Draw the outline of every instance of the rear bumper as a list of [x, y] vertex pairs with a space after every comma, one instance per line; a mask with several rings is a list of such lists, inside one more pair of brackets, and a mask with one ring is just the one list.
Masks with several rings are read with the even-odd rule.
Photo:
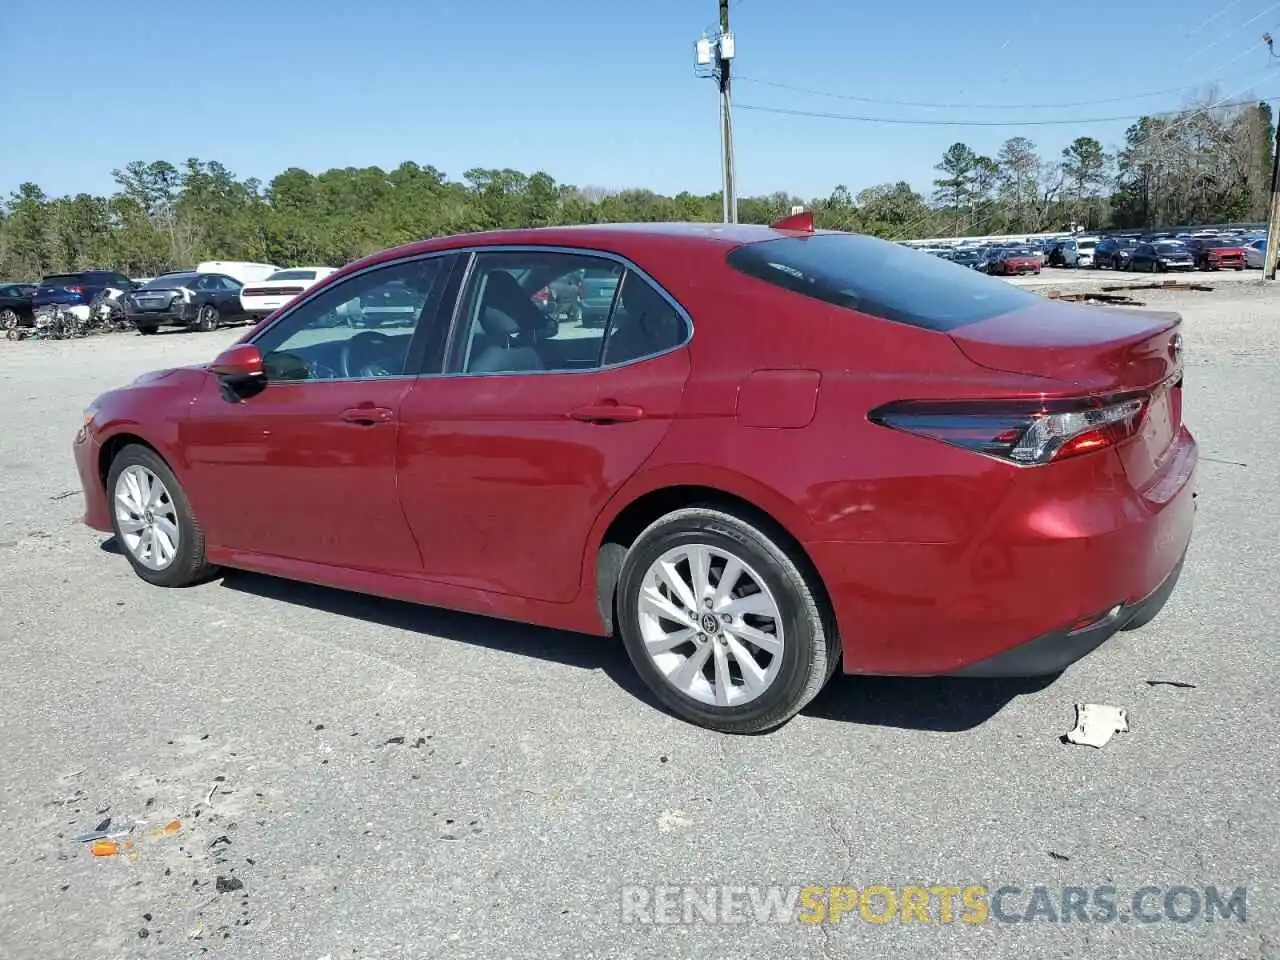
[[196, 320], [197, 311], [193, 306], [184, 302], [175, 307], [168, 310], [154, 311], [127, 311], [128, 320], [136, 327], [181, 326], [189, 326]]
[[1115, 631], [1140, 618], [1165, 584], [1171, 592], [1191, 538], [1194, 518], [1194, 477], [1198, 456], [1195, 440], [1183, 429], [1158, 473], [1142, 491], [1132, 488], [1118, 456], [1084, 456], [1058, 470], [1033, 469], [1020, 473], [978, 534], [964, 542], [812, 542], [805, 545], [827, 589], [841, 636], [844, 672], [875, 675], [957, 675], [970, 670], [1000, 675], [1053, 673], [1098, 646]]
[[1054, 631], [951, 673], [952, 676], [979, 678], [1011, 678], [1056, 675], [1098, 648], [1115, 634], [1130, 625], [1148, 621], [1161, 610], [1171, 595], [1180, 577], [1186, 554], [1155, 592], [1133, 604], [1119, 605], [1101, 619], [1080, 628]]

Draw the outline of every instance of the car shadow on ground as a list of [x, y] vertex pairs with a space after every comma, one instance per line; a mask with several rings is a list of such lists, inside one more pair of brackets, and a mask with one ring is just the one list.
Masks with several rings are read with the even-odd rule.
[[[393, 600], [242, 571], [225, 571], [219, 581], [223, 588], [352, 619], [589, 670], [600, 670], [624, 691], [655, 709], [664, 709], [639, 678], [620, 643], [600, 637], [550, 629]], [[806, 716], [852, 724], [938, 732], [962, 732], [982, 725], [1018, 696], [1046, 689], [1057, 677], [1002, 680], [947, 678], [887, 678], [852, 676], [837, 673], [818, 697], [801, 713]], [[102, 550], [120, 555], [122, 551], [113, 536], [102, 543]]]

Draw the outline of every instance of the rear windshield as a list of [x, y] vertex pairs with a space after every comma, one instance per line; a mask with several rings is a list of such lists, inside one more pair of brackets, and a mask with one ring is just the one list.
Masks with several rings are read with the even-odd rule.
[[889, 242], [863, 235], [834, 233], [770, 240], [738, 247], [728, 255], [728, 263], [739, 271], [801, 295], [891, 321], [943, 332], [1030, 306], [1041, 300], [1038, 296], [1001, 280]]
[[198, 275], [193, 273], [191, 274], [173, 274], [160, 276], [147, 282], [141, 289], [173, 289], [182, 287], [195, 280]]
[[50, 286], [63, 286], [82, 283], [83, 281], [82, 275], [78, 274], [66, 274], [62, 275], [50, 275], [42, 278], [41, 285]]
[[268, 281], [310, 280], [316, 279], [316, 271], [310, 270], [284, 270], [275, 273], [268, 277]]

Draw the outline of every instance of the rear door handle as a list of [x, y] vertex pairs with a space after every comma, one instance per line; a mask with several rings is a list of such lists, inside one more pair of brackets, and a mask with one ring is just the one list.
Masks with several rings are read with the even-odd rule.
[[371, 404], [358, 406], [344, 410], [339, 415], [343, 421], [354, 424], [367, 426], [390, 422], [393, 416], [393, 411], [388, 408], [375, 406]]
[[568, 414], [572, 419], [589, 423], [606, 424], [625, 422], [634, 422], [642, 419], [645, 415], [643, 408], [633, 405], [621, 404], [611, 401], [603, 401], [598, 403], [590, 404], [575, 409]]

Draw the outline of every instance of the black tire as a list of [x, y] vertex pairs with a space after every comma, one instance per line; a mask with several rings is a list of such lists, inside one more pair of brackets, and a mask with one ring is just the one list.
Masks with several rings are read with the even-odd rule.
[[[675, 511], [659, 519], [640, 534], [626, 555], [618, 582], [618, 630], [634, 667], [661, 703], [676, 715], [698, 725], [729, 734], [759, 733], [779, 727], [807, 705], [820, 691], [835, 670], [840, 658], [839, 640], [819, 604], [816, 593], [796, 559], [758, 527], [730, 513], [715, 508], [693, 507]], [[768, 688], [756, 698], [735, 706], [711, 706], [686, 694], [670, 684], [648, 654], [639, 626], [639, 597], [647, 571], [668, 549], [698, 543], [731, 553], [757, 573], [777, 602], [784, 640], [779, 671]]]
[[216, 331], [221, 326], [221, 318], [218, 309], [208, 303], [200, 308], [195, 325], [195, 328], [200, 332], [208, 333]]
[[157, 333], [158, 327], [147, 325], [137, 325], [137, 332], [141, 335], [152, 335]]
[[20, 318], [16, 311], [10, 308], [0, 309], [0, 330], [11, 330], [20, 327]]
[[[109, 469], [106, 488], [109, 502], [113, 502], [112, 523], [117, 543], [139, 577], [148, 583], [164, 587], [186, 587], [205, 580], [214, 569], [206, 562], [204, 535], [182, 487], [164, 460], [151, 448], [138, 444], [132, 444], [122, 449], [114, 458]], [[176, 556], [165, 568], [158, 570], [150, 568], [138, 561], [127, 548], [114, 505], [117, 481], [126, 468], [136, 465], [146, 468], [164, 484], [173, 507], [179, 532], [179, 542]]]

